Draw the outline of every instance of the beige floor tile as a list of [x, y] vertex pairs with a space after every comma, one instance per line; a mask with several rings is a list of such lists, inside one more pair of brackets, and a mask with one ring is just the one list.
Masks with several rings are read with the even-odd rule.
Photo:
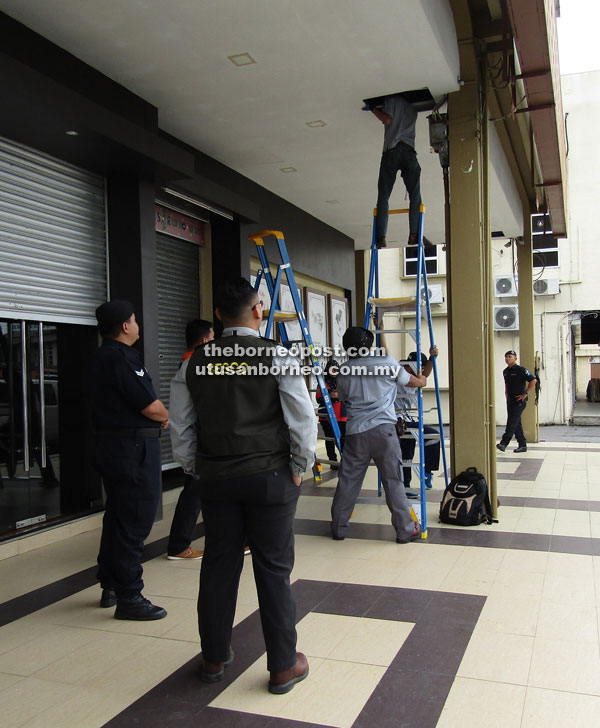
[[40, 622], [34, 618], [28, 617], [10, 623], [0, 628], [0, 655], [21, 647], [25, 645], [29, 642], [43, 637], [53, 630], [53, 626]]
[[563, 728], [567, 725], [593, 726], [598, 724], [598, 718], [600, 714], [600, 697], [528, 687], [526, 695], [521, 728]]
[[489, 593], [502, 598], [507, 602], [520, 597], [535, 598], [540, 599], [543, 592], [545, 578], [543, 574], [531, 572], [512, 572], [503, 567], [498, 573], [495, 581]]
[[492, 587], [497, 576], [497, 570], [481, 568], [465, 567], [459, 567], [457, 564], [448, 574], [439, 587], [440, 590], [450, 592], [459, 593], [487, 595]]
[[328, 658], [334, 649], [352, 630], [359, 622], [359, 618], [340, 615], [311, 612], [297, 624], [298, 644], [302, 645], [302, 651], [309, 657]]
[[[480, 728], [484, 725], [488, 728], [520, 728], [526, 690], [524, 686], [457, 677], [452, 686], [436, 728]], [[481, 711], [481, 705], [485, 705], [485, 718], [483, 718]]]
[[13, 675], [5, 673], [0, 673], [0, 695], [6, 689], [13, 686], [17, 683], [27, 678], [17, 675]]
[[[54, 706], [62, 706], [70, 700], [78, 696], [78, 687], [40, 680], [34, 677], [28, 677], [0, 691], [0, 712], [3, 728], [17, 728], [21, 726], [29, 726], [34, 719], [42, 712]], [[52, 724], [45, 724], [50, 728]]]
[[[344, 728], [350, 728], [384, 673], [385, 667], [314, 658], [310, 660], [310, 676], [296, 686], [292, 692], [283, 696], [271, 696], [266, 689], [267, 677], [265, 656], [264, 655], [212, 702], [210, 706]], [[323, 685], [328, 685], [327, 690], [323, 690]]]
[[597, 641], [587, 644], [580, 642], [563, 641], [536, 637], [533, 651], [529, 681], [530, 686], [577, 693], [586, 693], [592, 695], [600, 695], [600, 657]]
[[551, 535], [553, 530], [553, 523], [548, 523], [538, 519], [532, 520], [530, 519], [520, 518], [515, 527], [515, 532], [520, 533], [544, 535]]
[[549, 552], [546, 571], [549, 574], [567, 575], [572, 574], [576, 574], [581, 577], [591, 578], [594, 566], [594, 557], [587, 555]]
[[504, 557], [498, 573], [503, 574], [504, 572], [513, 573], [537, 573], [544, 574], [546, 570], [548, 557], [548, 552], [544, 552], [517, 550], [507, 550], [504, 550]]
[[183, 641], [149, 638], [145, 638], [146, 642], [145, 646], [117, 664], [112, 666], [100, 675], [94, 678], [93, 685], [86, 686], [103, 692], [127, 695], [133, 700], [138, 698], [184, 664], [198, 655], [197, 645]]
[[264, 654], [232, 683], [225, 688], [216, 699], [211, 702], [209, 706], [243, 712], [270, 716], [281, 717], [281, 712], [291, 699], [293, 693], [301, 688], [306, 683], [314, 680], [315, 673], [324, 660], [315, 657], [309, 660], [310, 673], [307, 679], [296, 686], [292, 692], [284, 695], [271, 695], [267, 690], [268, 678], [266, 654]]
[[415, 624], [404, 622], [365, 618], [360, 618], [358, 621], [333, 649], [329, 655], [329, 659], [388, 667], [395, 657], [413, 628]]
[[597, 608], [593, 606], [578, 606], [559, 604], [548, 601], [543, 601], [540, 606], [536, 635], [538, 637], [574, 642], [582, 642], [587, 644], [598, 643], [598, 627]]
[[0, 545], [0, 561], [15, 556], [19, 553], [18, 548], [18, 541], [13, 541], [8, 543]]
[[530, 663], [533, 649], [534, 637], [510, 634], [504, 634], [500, 640], [497, 634], [478, 627], [476, 627], [457, 673], [457, 676], [522, 685], [527, 685]]
[[27, 728], [99, 728], [128, 707], [132, 701], [131, 696], [114, 691], [105, 693], [91, 689], [78, 687], [76, 696], [54, 705], [40, 712], [34, 717], [29, 719], [26, 724]]
[[[290, 701], [282, 708], [281, 717], [304, 722], [309, 722], [342, 728], [350, 728], [386, 671], [385, 667], [330, 660], [325, 660], [322, 664], [318, 665], [311, 676], [292, 691]], [[324, 685], [328, 686], [328, 690], [323, 690]]]
[[18, 647], [0, 655], [0, 672], [28, 676], [33, 674], [55, 661], [75, 651], [96, 638], [93, 631], [69, 627], [55, 627]]
[[96, 632], [92, 632], [92, 638], [89, 642], [63, 657], [54, 661], [36, 672], [36, 678], [60, 683], [75, 684], [92, 687], [96, 678], [136, 652], [141, 653], [149, 642], [146, 638], [134, 635], [124, 635]]
[[569, 574], [562, 574], [548, 573], [546, 576], [542, 596], [542, 600], [564, 605], [575, 606], [594, 606], [596, 603], [596, 591], [592, 573], [587, 577], [580, 573], [576, 572]]
[[513, 596], [507, 599], [501, 592], [488, 597], [484, 605], [477, 624], [480, 629], [498, 633], [505, 633], [519, 635], [535, 636], [541, 598], [521, 595]]

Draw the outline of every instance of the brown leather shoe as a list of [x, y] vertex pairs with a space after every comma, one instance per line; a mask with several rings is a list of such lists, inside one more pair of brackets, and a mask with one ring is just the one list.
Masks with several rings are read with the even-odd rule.
[[280, 671], [271, 671], [268, 687], [269, 692], [275, 694], [284, 694], [288, 692], [293, 688], [295, 684], [305, 679], [309, 673], [309, 666], [306, 656], [300, 652], [296, 652], [297, 659], [295, 664], [291, 669]]
[[230, 656], [228, 660], [224, 662], [208, 662], [201, 655], [200, 672], [200, 678], [203, 682], [210, 683], [215, 683], [221, 681], [224, 677], [224, 669], [230, 665], [231, 665], [234, 659], [234, 652], [230, 647]]

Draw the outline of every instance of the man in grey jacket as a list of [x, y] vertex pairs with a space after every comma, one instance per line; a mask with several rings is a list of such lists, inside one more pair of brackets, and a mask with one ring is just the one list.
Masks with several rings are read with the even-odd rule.
[[206, 682], [220, 681], [233, 658], [231, 637], [245, 542], [251, 549], [270, 678], [269, 692], [283, 694], [308, 675], [308, 663], [304, 655], [296, 650], [295, 603], [289, 582], [294, 560], [293, 522], [303, 474], [314, 462], [317, 427], [315, 414], [297, 361], [275, 343], [259, 336], [258, 330], [262, 321], [262, 306], [257, 293], [244, 278], [222, 286], [217, 295], [216, 314], [225, 327], [221, 338], [198, 348], [177, 376], [179, 386], [172, 389], [171, 421], [176, 434], [174, 456], [186, 472], [194, 472], [200, 481], [205, 531], [205, 548], [197, 607], [202, 651], [200, 678]]

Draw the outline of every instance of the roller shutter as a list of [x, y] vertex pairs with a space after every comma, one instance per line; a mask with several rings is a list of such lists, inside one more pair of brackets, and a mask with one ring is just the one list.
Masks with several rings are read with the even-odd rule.
[[95, 324], [94, 309], [106, 299], [107, 284], [106, 279], [105, 194], [102, 178], [19, 144], [0, 138], [0, 268], [2, 272], [2, 285], [0, 289], [0, 315], [31, 320]]
[[[160, 398], [168, 408], [170, 381], [177, 371], [185, 348], [185, 325], [191, 319], [199, 317], [200, 305], [200, 287], [199, 282], [200, 248], [195, 244], [157, 233], [157, 284], [159, 339]], [[169, 436], [161, 438], [162, 469], [174, 466]]]

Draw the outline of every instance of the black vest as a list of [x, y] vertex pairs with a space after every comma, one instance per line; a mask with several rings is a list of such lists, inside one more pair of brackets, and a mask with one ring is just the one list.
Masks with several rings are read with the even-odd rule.
[[[197, 348], [189, 361], [186, 380], [198, 417], [197, 424], [198, 448], [196, 463], [196, 472], [202, 480], [231, 478], [275, 469], [288, 464], [290, 459], [289, 431], [283, 417], [277, 380], [270, 372], [274, 355], [268, 349], [275, 350], [276, 342], [253, 336], [230, 336], [213, 341]], [[242, 353], [228, 353], [227, 349], [237, 346]], [[211, 354], [213, 346], [217, 353]]]

